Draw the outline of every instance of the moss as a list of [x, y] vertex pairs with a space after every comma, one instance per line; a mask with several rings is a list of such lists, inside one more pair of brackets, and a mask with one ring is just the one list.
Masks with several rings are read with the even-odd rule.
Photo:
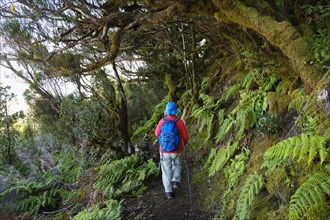
[[269, 212], [261, 219], [267, 219], [278, 220], [289, 219], [287, 215], [288, 215], [289, 210], [289, 206], [287, 205], [280, 205], [278, 209], [276, 210], [269, 210]]
[[260, 192], [253, 201], [252, 206], [251, 204], [250, 218], [253, 219], [270, 219], [272, 218], [267, 218], [265, 217], [269, 214], [270, 210], [275, 210], [278, 208], [276, 203], [272, 200], [271, 196], [270, 196], [265, 192]]
[[168, 88], [168, 92], [169, 100], [176, 102], [177, 97], [176, 94], [176, 87], [174, 82], [170, 73], [166, 73], [165, 76], [165, 82]]
[[222, 13], [226, 15], [228, 20], [239, 24], [247, 28], [251, 28], [264, 37], [271, 43], [279, 48], [289, 59], [292, 67], [297, 75], [300, 76], [304, 83], [306, 90], [310, 92], [315, 87], [322, 76], [321, 66], [313, 62], [312, 50], [308, 45], [306, 39], [301, 36], [291, 23], [285, 21], [281, 22], [278, 22], [271, 17], [262, 15], [254, 8], [248, 7], [241, 2], [233, 0], [231, 6], [232, 7], [227, 7], [220, 1], [214, 1], [214, 4], [221, 9]]
[[209, 211], [216, 209], [219, 210], [220, 206], [220, 203], [224, 187], [224, 183], [221, 181], [224, 180], [220, 174], [215, 177], [211, 179], [208, 176], [208, 171], [204, 168], [203, 168], [194, 173], [192, 177], [192, 184], [194, 188], [196, 193], [198, 193], [198, 196], [197, 196], [200, 200], [202, 208], [202, 210]]
[[287, 111], [288, 106], [291, 100], [289, 96], [284, 94], [273, 92], [269, 92], [267, 96], [267, 101], [269, 108], [268, 112], [270, 115], [277, 116], [283, 116]]
[[251, 173], [259, 170], [261, 166], [264, 161], [263, 156], [264, 158], [264, 154], [268, 148], [272, 146], [279, 141], [278, 137], [274, 136], [266, 136], [261, 135], [253, 137], [253, 140], [250, 145], [251, 147], [251, 152], [252, 152], [250, 161], [251, 167], [248, 169], [250, 170], [249, 172]]
[[280, 200], [282, 204], [287, 204], [290, 200], [290, 198], [293, 193], [293, 183], [291, 179], [289, 177], [284, 167], [280, 166], [282, 167], [277, 167], [274, 171], [270, 171], [266, 172], [266, 179], [267, 177], [266, 186], [267, 190], [270, 194], [271, 195], [279, 199], [279, 202]]

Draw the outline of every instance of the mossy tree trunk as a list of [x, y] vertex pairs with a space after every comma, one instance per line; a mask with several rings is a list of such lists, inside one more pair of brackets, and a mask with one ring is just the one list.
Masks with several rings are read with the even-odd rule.
[[230, 2], [218, 0], [212, 0], [215, 5], [220, 9], [222, 14], [225, 15], [225, 19], [243, 26], [254, 30], [265, 38], [271, 43], [279, 48], [289, 59], [294, 70], [300, 77], [304, 83], [306, 90], [310, 91], [314, 89], [319, 81], [322, 77], [321, 67], [313, 61], [314, 59], [312, 55], [311, 50], [306, 41], [293, 26], [292, 24], [286, 21], [279, 22], [271, 17], [262, 15], [254, 8], [248, 7], [241, 2], [236, 0]]
[[175, 82], [173, 81], [171, 73], [165, 73], [165, 82], [168, 88], [168, 93], [169, 101], [177, 102], [178, 98], [177, 100], [176, 89]]
[[118, 128], [120, 131], [125, 142], [125, 144], [128, 150], [122, 149], [123, 152], [131, 153], [131, 142], [128, 129], [128, 114], [127, 101], [123, 86], [120, 78], [115, 64], [115, 60], [119, 52], [120, 45], [123, 32], [123, 29], [121, 29], [117, 31], [112, 40], [112, 44], [111, 44], [109, 60], [111, 64], [113, 69], [116, 82], [118, 91], [120, 95], [120, 106], [118, 114], [119, 115], [118, 124]]
[[197, 80], [197, 78], [195, 70], [195, 62], [196, 64], [195, 56], [196, 58], [195, 37], [194, 28], [192, 25], [191, 29], [192, 33], [192, 53], [191, 57], [192, 61], [191, 63], [192, 79], [192, 89], [193, 87], [192, 94], [192, 103], [194, 104], [198, 101], [199, 95], [199, 88]]

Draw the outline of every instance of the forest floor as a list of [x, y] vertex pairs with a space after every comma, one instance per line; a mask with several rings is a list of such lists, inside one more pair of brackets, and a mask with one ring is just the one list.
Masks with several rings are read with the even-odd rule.
[[[183, 162], [181, 184], [181, 189], [174, 190], [174, 199], [167, 199], [164, 192], [164, 188], [161, 179], [161, 173], [154, 179], [147, 183], [148, 188], [144, 194], [138, 197], [126, 198], [123, 207], [123, 219], [135, 220], [142, 219], [155, 219], [160, 220], [164, 219], [171, 220], [204, 220], [212, 218], [208, 213], [203, 213], [200, 208], [198, 197], [198, 189], [192, 185], [191, 188], [192, 206], [190, 203], [190, 197], [186, 166], [186, 162], [184, 159]], [[191, 178], [193, 168], [188, 166]], [[190, 158], [187, 163], [189, 164]]]

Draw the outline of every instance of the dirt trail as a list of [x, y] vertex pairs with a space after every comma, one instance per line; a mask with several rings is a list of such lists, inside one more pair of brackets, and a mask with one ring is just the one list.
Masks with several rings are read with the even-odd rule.
[[[174, 190], [174, 199], [168, 200], [165, 195], [164, 190], [161, 179], [161, 172], [158, 177], [153, 180], [148, 184], [148, 188], [142, 196], [138, 198], [132, 198], [127, 200], [124, 205], [124, 215], [123, 219], [154, 219], [160, 220], [164, 219], [171, 220], [199, 220], [208, 219], [212, 218], [206, 214], [208, 213], [202, 213], [199, 208], [198, 200], [197, 196], [198, 194], [196, 190], [192, 186], [192, 203], [193, 201], [192, 208], [190, 204], [189, 190], [187, 178], [187, 174], [185, 161], [183, 161], [181, 185], [182, 189]], [[191, 167], [189, 166], [190, 178], [192, 174], [191, 171]]]

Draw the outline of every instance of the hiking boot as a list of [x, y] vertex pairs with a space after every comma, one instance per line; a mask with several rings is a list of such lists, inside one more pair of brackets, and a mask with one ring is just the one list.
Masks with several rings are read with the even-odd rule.
[[173, 188], [176, 189], [181, 189], [180, 183], [175, 181], [173, 181]]
[[165, 192], [167, 199], [173, 199], [174, 198], [173, 193], [174, 192]]

